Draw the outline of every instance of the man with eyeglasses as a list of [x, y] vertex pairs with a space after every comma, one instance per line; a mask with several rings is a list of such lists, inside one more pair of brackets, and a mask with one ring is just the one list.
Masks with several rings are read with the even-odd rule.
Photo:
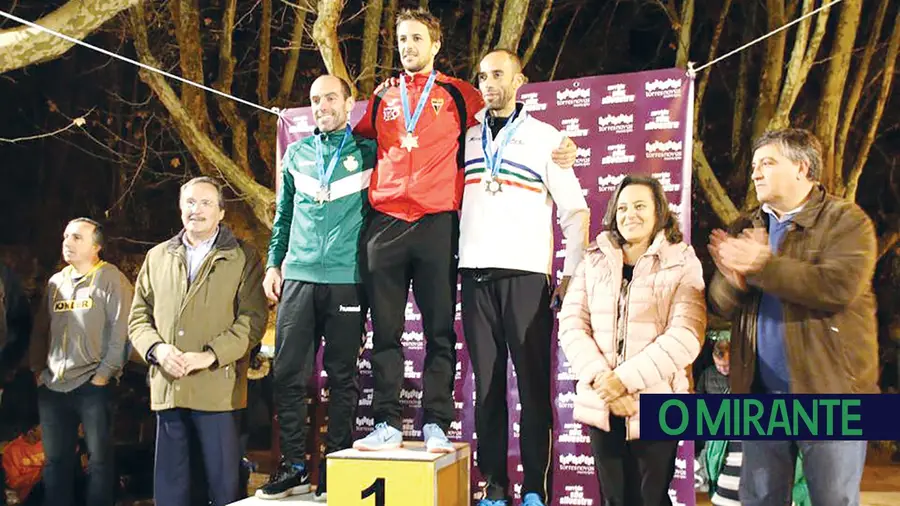
[[150, 365], [151, 409], [157, 412], [157, 430], [154, 481], [154, 501], [160, 506], [189, 506], [191, 482], [189, 456], [190, 439], [195, 436], [199, 440], [212, 506], [223, 506], [237, 501], [239, 496], [239, 468], [241, 457], [235, 411], [246, 408], [249, 352], [262, 338], [268, 315], [266, 302], [262, 287], [263, 271], [259, 256], [252, 247], [237, 239], [230, 229], [220, 223], [224, 216], [224, 202], [221, 184], [209, 177], [197, 177], [181, 187], [180, 206], [184, 229], [172, 238], [149, 250], [138, 276], [129, 322], [129, 336], [136, 350]]

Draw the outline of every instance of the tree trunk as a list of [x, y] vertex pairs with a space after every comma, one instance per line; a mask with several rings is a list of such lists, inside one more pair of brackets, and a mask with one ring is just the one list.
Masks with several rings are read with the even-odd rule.
[[[766, 39], [765, 44], [765, 52], [758, 97], [751, 134], [752, 138], [760, 136], [765, 130], [775, 112], [779, 97], [781, 87], [786, 41], [786, 32], [783, 31]], [[784, 14], [784, 0], [767, 0], [767, 29], [771, 31], [780, 27], [785, 23]]]
[[557, 54], [550, 72], [549, 81], [554, 81], [560, 58], [569, 37], [573, 25], [584, 3], [578, 5], [568, 24], [562, 40], [559, 46]]
[[537, 25], [534, 32], [529, 46], [526, 50], [522, 59], [522, 63], [523, 67], [527, 66], [532, 57], [541, 38], [542, 34], [550, 13], [553, 6], [553, 0], [546, 0], [546, 1]]
[[[234, 101], [220, 96], [216, 96], [216, 101], [229, 128], [232, 142], [232, 157], [241, 168], [252, 177], [248, 153], [248, 133], [247, 124], [240, 115], [237, 105]], [[214, 88], [224, 93], [231, 93], [234, 75], [235, 60], [232, 53], [233, 28], [235, 23], [237, 0], [227, 0], [222, 26], [219, 55], [219, 79]], [[262, 78], [262, 65], [261, 65], [259, 77]]]
[[708, 202], [719, 219], [727, 226], [736, 220], [739, 216], [739, 212], [725, 190], [721, 185], [715, 175], [703, 151], [703, 145], [699, 138], [694, 137], [693, 164], [694, 173], [700, 186], [704, 193]]
[[[732, 0], [726, 0], [720, 13], [719, 19], [714, 30], [709, 52], [707, 57], [707, 61], [714, 60], [718, 51], [718, 47], [722, 32], [732, 4]], [[693, 113], [694, 117], [695, 133], [700, 130], [698, 128], [700, 106], [704, 100], [705, 94], [712, 68], [711, 68], [703, 74], [698, 83]]]
[[[205, 84], [203, 60], [203, 49], [200, 38], [200, 27], [199, 0], [170, 0], [168, 5], [170, 9], [175, 28], [182, 77], [197, 83]], [[206, 91], [189, 85], [181, 84], [181, 101], [196, 121], [201, 131], [211, 132], [211, 124], [206, 101]]]
[[365, 24], [364, 28], [361, 61], [361, 73], [359, 76], [359, 81], [360, 93], [362, 97], [369, 97], [374, 90], [376, 73], [376, 65], [378, 57], [378, 51], [380, 39], [380, 31], [383, 12], [383, 0], [369, 0], [366, 5]]
[[340, 47], [337, 29], [344, 4], [344, 0], [318, 0], [317, 18], [313, 28], [313, 36], [329, 74], [343, 78], [349, 83], [355, 95], [354, 80], [349, 76]]
[[[826, 30], [830, 11], [830, 7], [817, 13], [816, 28], [810, 40], [809, 33], [811, 20], [807, 19], [800, 23], [795, 36], [794, 45], [788, 67], [777, 110], [766, 130], [786, 128], [790, 123], [790, 113], [802, 87], [805, 83], [819, 49]], [[814, 4], [813, 0], [804, 0], [803, 11], [804, 15], [812, 11]]]
[[[21, 26], [0, 31], [0, 74], [16, 69], [57, 58], [69, 50], [74, 45], [65, 40], [31, 27]], [[49, 14], [39, 19], [35, 23], [79, 40], [83, 39], [124, 10], [138, 3], [141, 0], [93, 0], [89, 2], [82, 0], [70, 0]]]
[[690, 55], [692, 25], [695, 11], [694, 0], [685, 0], [682, 6], [680, 18], [680, 26], [676, 33], [678, 37], [676, 55], [676, 67], [683, 68], [687, 68]]
[[[849, 132], [854, 120], [873, 56], [877, 47], [888, 5], [888, 0], [882, 0], [867, 43], [843, 113], [843, 120], [835, 144], [834, 171], [839, 174], [844, 175], [845, 158], [844, 158]], [[836, 194], [844, 194], [845, 188], [838, 188]]]
[[[260, 223], [271, 229], [273, 217], [272, 212], [275, 199], [272, 191], [258, 183], [222, 151], [198, 125], [194, 118], [181, 102], [163, 76], [142, 69], [138, 75], [150, 88], [170, 114], [174, 126], [180, 137], [205, 174], [218, 177], [223, 177], [234, 193], [244, 200]], [[130, 19], [135, 48], [139, 60], [148, 65], [158, 68], [159, 64], [150, 50], [147, 33], [146, 19], [142, 5], [138, 4], [132, 9]]]
[[481, 18], [482, 0], [472, 0], [470, 9], [472, 14], [472, 18], [470, 30], [469, 48], [468, 55], [470, 68], [478, 65], [477, 59], [479, 55], [480, 47], [480, 36]]
[[388, 4], [385, 10], [383, 24], [386, 31], [385, 38], [384, 51], [382, 51], [382, 65], [381, 80], [384, 81], [393, 75], [394, 71], [394, 56], [397, 52], [396, 41], [396, 16], [398, 4], [398, 0], [388, 0]]
[[283, 107], [290, 98], [298, 66], [307, 17], [308, 0], [304, 0], [300, 3], [301, 7], [292, 8], [295, 18], [290, 43], [287, 62], [286, 62], [280, 84], [278, 95], [273, 105]]
[[521, 38], [523, 33], [524, 23], [527, 17], [530, 3], [530, 0], [506, 0], [504, 6], [499, 39], [498, 43], [498, 47], [517, 53]]
[[845, 0], [840, 6], [841, 11], [833, 44], [819, 108], [816, 116], [815, 133], [822, 144], [823, 152], [823, 163], [821, 181], [826, 188], [831, 190], [843, 184], [842, 175], [834, 173], [835, 140], [845, 85], [850, 66], [861, 16], [862, 0]]

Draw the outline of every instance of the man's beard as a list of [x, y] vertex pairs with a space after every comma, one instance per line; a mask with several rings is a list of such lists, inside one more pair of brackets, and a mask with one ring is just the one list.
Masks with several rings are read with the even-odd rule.
[[404, 70], [410, 73], [417, 73], [423, 70], [427, 64], [427, 60], [422, 60], [424, 59], [419, 58], [419, 55], [414, 55], [416, 60], [412, 65], [408, 66], [405, 65], [405, 58], [401, 58], [401, 60], [404, 64]]
[[325, 128], [319, 125], [317, 120], [317, 126], [321, 132], [328, 133], [333, 132], [339, 130], [345, 126], [346, 122], [346, 117], [340, 117], [336, 112], [332, 116], [332, 120], [331, 127]]
[[505, 108], [509, 105], [509, 100], [510, 94], [506, 90], [498, 90], [498, 95], [496, 100], [487, 104], [489, 109], [494, 112], [499, 111]]

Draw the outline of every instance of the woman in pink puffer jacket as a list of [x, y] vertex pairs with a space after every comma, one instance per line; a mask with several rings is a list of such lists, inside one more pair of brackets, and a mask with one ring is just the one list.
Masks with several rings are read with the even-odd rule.
[[706, 326], [706, 309], [701, 265], [690, 245], [683, 242], [682, 235], [659, 182], [649, 177], [627, 176], [616, 189], [604, 219], [604, 232], [589, 246], [584, 259], [573, 275], [560, 313], [559, 340], [577, 380], [574, 419], [591, 426], [591, 446], [604, 500], [607, 506], [669, 505], [668, 486], [673, 476], [677, 441], [640, 441], [638, 399], [642, 393], [688, 393], [690, 389], [687, 370], [700, 351]]

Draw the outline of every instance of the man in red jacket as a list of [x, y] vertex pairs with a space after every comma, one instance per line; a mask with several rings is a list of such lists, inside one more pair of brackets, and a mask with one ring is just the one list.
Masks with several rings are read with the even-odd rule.
[[[454, 417], [453, 386], [456, 359], [454, 326], [456, 301], [459, 220], [458, 215], [463, 190], [464, 136], [467, 128], [476, 124], [475, 114], [485, 105], [479, 92], [471, 84], [435, 71], [433, 63], [442, 43], [439, 21], [425, 9], [401, 11], [396, 21], [398, 47], [404, 71], [399, 78], [400, 86], [383, 86], [369, 102], [365, 115], [356, 126], [356, 133], [378, 140], [377, 163], [368, 191], [372, 209], [362, 230], [361, 269], [371, 307], [374, 333], [371, 363], [375, 379], [373, 405], [377, 428], [368, 436], [355, 442], [353, 447], [364, 451], [396, 448], [402, 445], [402, 422], [399, 395], [403, 380], [404, 364], [401, 341], [405, 320], [405, 308], [411, 280], [427, 340], [422, 399], [424, 414], [423, 438], [429, 452], [450, 452], [454, 450], [445, 433]], [[567, 138], [553, 156], [559, 166], [572, 167], [575, 157], [576, 146]]]

